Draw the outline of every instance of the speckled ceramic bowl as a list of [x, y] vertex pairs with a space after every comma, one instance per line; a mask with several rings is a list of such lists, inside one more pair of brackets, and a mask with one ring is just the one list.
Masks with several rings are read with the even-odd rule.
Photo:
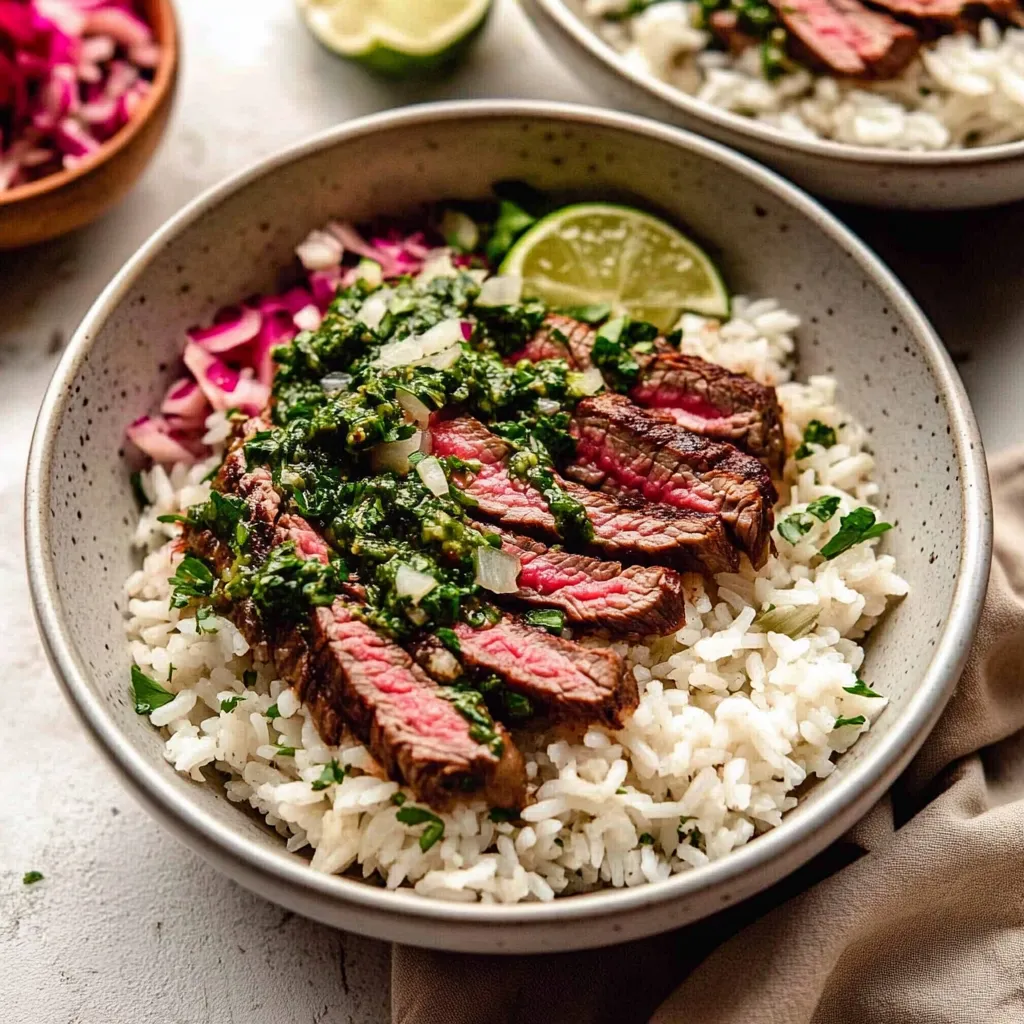
[[[975, 421], [958, 378], [934, 333], [898, 283], [868, 250], [817, 204], [777, 176], [713, 143], [637, 118], [585, 108], [517, 102], [479, 102], [420, 107], [351, 122], [261, 163], [194, 201], [146, 242], [99, 298], [69, 345], [45, 397], [30, 456], [26, 515], [29, 570], [37, 616], [55, 670], [83, 720], [130, 789], [174, 834], [240, 883], [296, 911], [350, 930], [410, 943], [482, 952], [540, 951], [606, 944], [669, 929], [753, 894], [797, 867], [841, 834], [878, 799], [924, 740], [954, 686], [981, 610], [990, 556], [990, 505], [984, 461]], [[175, 373], [183, 329], [236, 297], [268, 289], [306, 231], [333, 216], [355, 219], [445, 197], [485, 196], [493, 180], [522, 178], [543, 189], [626, 198], [682, 222], [712, 248], [734, 290], [776, 296], [806, 317], [800, 337], [804, 373], [836, 373], [845, 404], [868, 425], [876, 441], [882, 504], [897, 527], [886, 539], [913, 591], [870, 636], [868, 670], [893, 701], [874, 727], [778, 828], [718, 862], [653, 885], [513, 906], [447, 904], [367, 885], [357, 879], [321, 875], [215, 787], [192, 784], [163, 761], [159, 733], [132, 711], [123, 620], [122, 582], [134, 567], [129, 541], [136, 513], [123, 448], [125, 422], [154, 406]]]
[[694, 131], [756, 157], [816, 194], [833, 199], [877, 206], [924, 210], [949, 209], [994, 205], [1024, 198], [1024, 141], [971, 149], [921, 153], [892, 151], [823, 140], [797, 138], [768, 125], [705, 103], [635, 67], [599, 36], [582, 16], [583, 0], [522, 0], [522, 5], [556, 55], [615, 109], [628, 110]]

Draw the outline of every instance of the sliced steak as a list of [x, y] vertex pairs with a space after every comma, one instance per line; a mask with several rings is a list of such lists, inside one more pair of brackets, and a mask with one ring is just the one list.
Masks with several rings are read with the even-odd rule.
[[[461, 623], [455, 627], [460, 649], [458, 660], [470, 679], [495, 675], [512, 691], [527, 698], [555, 720], [575, 724], [598, 722], [614, 729], [622, 727], [626, 716], [638, 707], [637, 683], [621, 657], [609, 648], [588, 648], [534, 628], [511, 616], [507, 616], [493, 626], [477, 629]], [[437, 671], [439, 640], [427, 636], [414, 650], [417, 660]]]
[[969, 30], [971, 22], [976, 22], [982, 18], [989, 17], [1005, 22], [1019, 19], [1021, 11], [1017, 0], [870, 0], [871, 6], [879, 7], [899, 18], [910, 19], [931, 35], [938, 31]]
[[678, 627], [683, 616], [684, 594], [682, 578], [675, 571], [659, 566], [624, 566], [618, 561], [607, 561], [555, 547], [551, 548], [536, 540], [499, 529], [503, 550], [518, 557], [522, 567], [514, 600], [527, 605], [551, 607], [561, 610], [572, 625], [605, 630], [616, 636], [666, 635]]
[[629, 393], [633, 401], [693, 432], [732, 443], [742, 450], [760, 459], [774, 475], [780, 477], [785, 459], [785, 445], [780, 407], [774, 388], [762, 385], [746, 375], [733, 373], [720, 366], [697, 357], [676, 353], [659, 355], [646, 366], [640, 381]]
[[759, 44], [758, 39], [744, 31], [739, 24], [739, 14], [733, 10], [716, 10], [711, 13], [707, 20], [709, 29], [717, 41], [727, 49], [732, 55], [736, 56]]
[[248, 506], [247, 523], [249, 530], [248, 546], [257, 562], [264, 560], [274, 541], [276, 521], [281, 509], [281, 499], [274, 487], [271, 473], [266, 467], [260, 466], [250, 470], [246, 463], [244, 445], [260, 431], [272, 429], [270, 422], [262, 417], [252, 417], [238, 425], [214, 483], [216, 490], [243, 498]]
[[534, 363], [549, 359], [563, 359], [572, 365], [573, 361], [566, 344], [554, 337], [546, 327], [542, 327], [535, 336], [529, 339], [524, 347], [503, 359], [506, 364], [514, 366], [518, 362], [524, 359]]
[[[393, 779], [407, 783], [419, 799], [440, 810], [471, 794], [484, 797], [492, 806], [519, 807], [525, 799], [526, 776], [522, 756], [500, 723], [494, 724], [501, 745], [498, 752], [470, 737], [470, 724], [401, 647], [377, 633], [354, 614], [355, 605], [349, 598], [339, 598], [329, 607], [314, 608], [304, 623], [263, 623], [249, 600], [238, 601], [228, 612], [253, 646], [269, 643], [278, 669], [311, 711], [319, 733], [327, 743], [338, 743], [346, 723]], [[273, 509], [270, 495], [262, 491], [263, 470], [247, 471], [240, 443], [232, 449], [217, 480], [249, 494], [250, 546], [256, 529], [263, 530]], [[273, 544], [294, 543], [297, 553], [323, 561], [328, 558], [328, 546], [308, 522], [296, 516], [278, 515], [274, 505]], [[230, 548], [207, 530], [186, 529], [184, 547], [212, 564], [222, 574], [234, 561]]]
[[[583, 505], [595, 531], [591, 546], [595, 554], [629, 563], [657, 563], [715, 573], [737, 567], [738, 556], [728, 538], [721, 517], [715, 512], [700, 512], [649, 502], [636, 496], [612, 497], [556, 477], [556, 482]], [[511, 477], [507, 468], [510, 446], [473, 418], [463, 417], [451, 419], [432, 419], [430, 428], [434, 455], [451, 455], [481, 462], [480, 472], [458, 476], [455, 483], [476, 502], [475, 513], [501, 523], [507, 529], [553, 540], [560, 540], [555, 520], [542, 495], [527, 483]]]
[[596, 334], [596, 329], [585, 323], [561, 314], [549, 313], [538, 331], [530, 340], [518, 356], [535, 362], [542, 358], [565, 358], [575, 369], [584, 370], [591, 366], [591, 352]]
[[883, 13], [870, 10], [856, 0], [771, 0], [790, 34], [790, 47], [798, 60], [839, 76], [890, 78], [900, 73], [918, 53], [920, 41], [914, 29]]
[[576, 454], [565, 473], [579, 482], [614, 494], [631, 493], [655, 503], [706, 514], [720, 513], [734, 537], [756, 567], [763, 565], [770, 551], [770, 534], [774, 521], [773, 506], [777, 496], [769, 474], [758, 460], [741, 452], [731, 444], [710, 439], [650, 416], [623, 395], [603, 394], [579, 402], [570, 428], [577, 442]]

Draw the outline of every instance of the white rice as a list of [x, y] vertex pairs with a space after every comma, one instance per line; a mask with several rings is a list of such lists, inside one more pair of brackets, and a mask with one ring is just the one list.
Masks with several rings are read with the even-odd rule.
[[708, 103], [768, 123], [792, 135], [887, 149], [929, 151], [1004, 143], [1024, 138], [1024, 30], [1012, 27], [1004, 30], [992, 20], [982, 21], [977, 38], [968, 32], [944, 36], [923, 46], [918, 57], [896, 78], [881, 81], [847, 80], [800, 70], [769, 82], [762, 73], [759, 49], [754, 47], [737, 56], [709, 48], [711, 34], [698, 28], [699, 4], [675, 0], [657, 4], [625, 22], [606, 22], [600, 16], [626, 7], [626, 0], [584, 0], [583, 7], [600, 35], [623, 53], [632, 65]]
[[[836, 427], [839, 443], [805, 461], [799, 474], [790, 458], [778, 520], [826, 493], [841, 498], [840, 512], [827, 524], [817, 524], [795, 546], [775, 535], [779, 551], [758, 573], [746, 566], [706, 586], [694, 575], [684, 625], [675, 635], [617, 648], [628, 659], [640, 687], [640, 707], [620, 733], [593, 726], [582, 738], [517, 729], [515, 737], [526, 758], [532, 801], [522, 813], [522, 825], [491, 821], [483, 804], [468, 805], [443, 815], [444, 837], [424, 853], [417, 840], [424, 827], [399, 823], [392, 799], [399, 790], [356, 739], [331, 748], [321, 741], [307, 711], [267, 663], [253, 663], [247, 642], [228, 619], [210, 618], [199, 635], [194, 620], [168, 608], [168, 577], [179, 558], [170, 542], [178, 528], [155, 519], [203, 500], [209, 486], [201, 482], [220, 456], [195, 466], [154, 467], [142, 482], [153, 504], [142, 514], [135, 541], [148, 554], [127, 583], [129, 644], [134, 662], [178, 696], [149, 717], [165, 734], [164, 757], [200, 784], [219, 774], [229, 799], [251, 807], [286, 839], [289, 850], [309, 849], [314, 870], [377, 876], [390, 888], [409, 885], [424, 896], [457, 901], [509, 902], [539, 900], [603, 886], [631, 886], [655, 882], [723, 856], [775, 825], [798, 802], [793, 790], [810, 777], [823, 778], [833, 772], [833, 755], [849, 748], [887, 703], [849, 693], [864, 659], [859, 641], [884, 611], [890, 599], [908, 592], [891, 556], [877, 552], [878, 540], [858, 544], [833, 560], [814, 566], [816, 552], [850, 509], [869, 502], [877, 492], [865, 432], [835, 405], [835, 381], [817, 376], [805, 384], [790, 381], [791, 333], [800, 321], [770, 300], [735, 299], [733, 319], [724, 325], [692, 315], [683, 318], [683, 348], [778, 386], [791, 450], [812, 418]], [[814, 630], [800, 640], [751, 628], [756, 613], [767, 606], [811, 608], [818, 613]], [[350, 769], [343, 782], [318, 791], [311, 786], [332, 757]], [[222, 440], [226, 430], [221, 413], [208, 420], [210, 440]], [[866, 724], [832, 728], [839, 717], [865, 716]], [[257, 677], [247, 688], [241, 674], [252, 667]], [[230, 710], [221, 710], [221, 701], [242, 696]], [[265, 713], [275, 702], [280, 716], [269, 721]], [[867, 680], [882, 691], [885, 680]]]

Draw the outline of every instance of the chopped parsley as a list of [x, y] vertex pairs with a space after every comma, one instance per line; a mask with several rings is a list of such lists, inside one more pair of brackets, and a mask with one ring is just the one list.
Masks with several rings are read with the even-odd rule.
[[842, 688], [848, 693], [859, 696], [869, 698], [882, 698], [883, 695], [875, 691], [866, 685], [862, 680], [858, 678], [855, 684], [851, 686]]
[[488, 746], [495, 756], [500, 757], [504, 751], [504, 744], [497, 730], [495, 723], [488, 710], [481, 692], [474, 689], [459, 686], [441, 687], [441, 693], [470, 724], [469, 733], [470, 737], [477, 742]]
[[269, 721], [273, 721], [280, 717], [280, 712], [277, 703], [270, 705], [264, 713], [264, 717]]
[[830, 520], [839, 508], [840, 498], [834, 495], [827, 495], [812, 501], [807, 507], [806, 512], [822, 522], [826, 522]]
[[291, 746], [278, 744], [276, 747], [275, 757], [291, 757], [295, 756], [296, 748]]
[[461, 655], [461, 645], [458, 637], [454, 630], [448, 627], [440, 627], [433, 632], [437, 639], [452, 653], [457, 655]]
[[523, 618], [529, 625], [543, 629], [553, 635], [560, 636], [565, 628], [565, 613], [558, 609], [536, 609], [524, 613]]
[[854, 717], [836, 717], [834, 724], [833, 729], [838, 729], [847, 726], [858, 726], [866, 724], [866, 718], [862, 714]]
[[238, 694], [220, 701], [220, 709], [222, 712], [229, 713], [233, 711], [241, 701], [245, 699], [246, 694]]
[[444, 834], [445, 826], [443, 820], [431, 811], [425, 808], [416, 806], [403, 806], [396, 813], [397, 820], [404, 824], [413, 826], [426, 823], [426, 827], [419, 838], [419, 844], [422, 851], [426, 853]]
[[866, 506], [862, 506], [853, 510], [847, 515], [841, 518], [839, 531], [820, 549], [820, 554], [829, 561], [858, 543], [880, 536], [892, 528], [891, 523], [877, 522], [875, 512]]
[[206, 634], [214, 634], [219, 631], [216, 626], [205, 625], [210, 618], [216, 616], [213, 607], [209, 605], [203, 605], [196, 609], [195, 619], [197, 634], [201, 635]]
[[344, 779], [346, 775], [347, 769], [339, 764], [336, 759], [332, 759], [328, 764], [324, 765], [318, 778], [311, 783], [311, 788], [315, 791], [321, 791], [333, 784], [340, 784]]
[[640, 365], [634, 355], [634, 351], [649, 351], [653, 341], [658, 335], [657, 328], [650, 323], [632, 320], [626, 317], [619, 317], [604, 324], [597, 332], [591, 355], [593, 362], [601, 371], [607, 383], [616, 391], [625, 392], [636, 382], [640, 372]]
[[30, 870], [23, 875], [22, 881], [24, 885], [31, 885], [43, 880], [44, 876], [42, 873], [36, 870]]
[[837, 441], [837, 436], [834, 429], [818, 420], [814, 419], [809, 422], [803, 433], [803, 442], [797, 449], [794, 457], [798, 460], [805, 459], [813, 453], [809, 445], [815, 444], [827, 449], [835, 445]]
[[535, 711], [529, 699], [522, 695], [509, 690], [505, 689], [502, 692], [502, 698], [505, 710], [509, 717], [515, 719], [523, 719], [531, 717]]
[[174, 695], [141, 670], [136, 664], [131, 667], [131, 686], [135, 712], [141, 715], [147, 715], [158, 708], [170, 703], [175, 697]]
[[828, 522], [839, 508], [840, 500], [838, 496], [828, 495], [815, 500], [808, 505], [805, 512], [797, 512], [786, 517], [779, 525], [778, 532], [786, 540], [794, 544], [814, 526], [814, 518], [821, 522]]
[[638, 841], [639, 845], [643, 846], [648, 845], [653, 845], [655, 841], [653, 835], [647, 832], [644, 832], [639, 836]]
[[214, 574], [203, 560], [191, 555], [186, 555], [178, 566], [174, 575], [169, 578], [172, 589], [170, 604], [172, 608], [186, 608], [191, 598], [207, 598], [212, 595], [215, 582]]
[[485, 250], [487, 258], [492, 265], [497, 265], [508, 251], [517, 238], [536, 222], [536, 218], [510, 199], [501, 199], [496, 220], [493, 225]]
[[406, 802], [407, 798], [406, 794], [400, 791], [398, 791], [391, 796], [391, 803], [396, 806], [401, 807]]

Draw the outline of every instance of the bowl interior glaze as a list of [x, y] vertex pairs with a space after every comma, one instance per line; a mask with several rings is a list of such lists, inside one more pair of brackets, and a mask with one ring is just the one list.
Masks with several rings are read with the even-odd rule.
[[[962, 387], [925, 321], [881, 265], [818, 206], [775, 176], [711, 143], [638, 119], [572, 107], [487, 102], [414, 109], [347, 125], [250, 171], [192, 204], [154, 237], [106, 290], [73, 339], [48, 393], [33, 446], [26, 508], [30, 574], [45, 642], [68, 694], [129, 785], [176, 834], [243, 883], [299, 911], [345, 928], [405, 942], [481, 951], [531, 951], [599, 945], [668, 929], [756, 891], [807, 859], [861, 815], [919, 745], [953, 686], [980, 608], [988, 562], [988, 495], [980, 442]], [[575, 897], [549, 905], [494, 907], [441, 904], [310, 871], [302, 858], [214, 787], [191, 784], [162, 759], [160, 736], [131, 708], [122, 583], [137, 564], [129, 543], [136, 514], [124, 445], [125, 423], [154, 407], [177, 370], [183, 331], [239, 297], [272, 288], [305, 232], [332, 217], [356, 220], [442, 198], [485, 196], [493, 181], [512, 178], [571, 195], [625, 199], [667, 216], [704, 240], [735, 293], [775, 296], [804, 318], [799, 335], [802, 374], [829, 373], [839, 377], [842, 403], [871, 431], [878, 461], [879, 501], [896, 527], [885, 540], [912, 590], [872, 634], [864, 677], [892, 699], [883, 717], [780, 827], [723, 861], [655, 886]], [[580, 917], [595, 917], [593, 928], [572, 927]]]

